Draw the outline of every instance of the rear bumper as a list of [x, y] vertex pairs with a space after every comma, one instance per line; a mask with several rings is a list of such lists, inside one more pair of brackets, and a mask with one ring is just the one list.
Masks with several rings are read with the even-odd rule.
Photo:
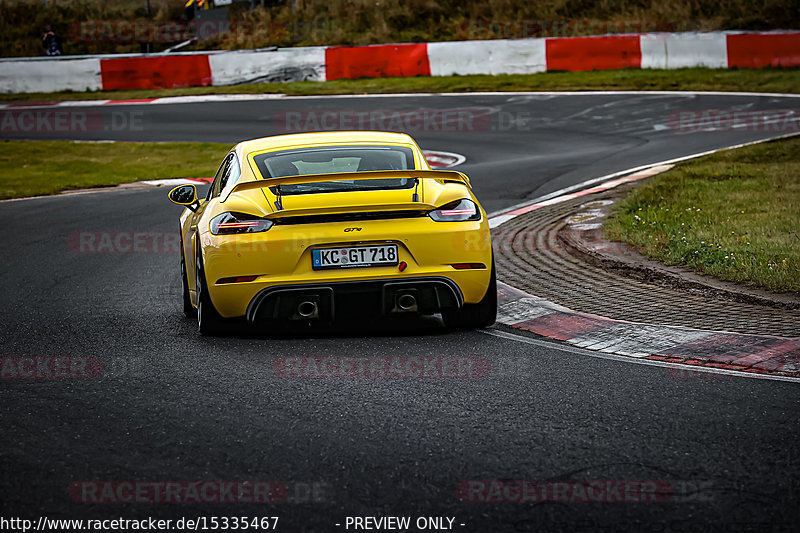
[[[480, 222], [438, 223], [424, 217], [409, 219], [367, 221], [361, 224], [359, 232], [345, 231], [352, 227], [353, 222], [307, 224], [292, 226], [276, 225], [267, 232], [232, 236], [214, 236], [207, 232], [201, 234], [203, 261], [212, 302], [219, 313], [226, 318], [247, 317], [251, 304], [261, 294], [276, 290], [329, 286], [343, 294], [349, 292], [349, 287], [373, 288], [396, 282], [409, 283], [419, 280], [441, 279], [446, 286], [454, 286], [459, 304], [480, 302], [490, 282], [492, 253], [489, 229], [485, 217]], [[405, 270], [394, 266], [343, 269], [313, 270], [311, 252], [316, 248], [374, 244], [395, 244], [398, 248], [398, 260], [407, 264]], [[483, 264], [485, 268], [457, 269], [453, 265], [460, 263]], [[253, 277], [252, 281], [226, 282], [238, 276]], [[342, 306], [336, 306], [335, 313], [339, 317], [343, 310]]]
[[[456, 282], [443, 277], [417, 277], [315, 284], [273, 286], [261, 291], [252, 299], [247, 307], [246, 317], [248, 322], [257, 323], [273, 320], [300, 320], [309, 319], [332, 320], [338, 318], [415, 313], [431, 314], [447, 308], [457, 308], [463, 305], [463, 296]], [[305, 316], [299, 308], [304, 303], [313, 303], [313, 312]], [[412, 297], [413, 306], [405, 306], [398, 302], [404, 295]]]

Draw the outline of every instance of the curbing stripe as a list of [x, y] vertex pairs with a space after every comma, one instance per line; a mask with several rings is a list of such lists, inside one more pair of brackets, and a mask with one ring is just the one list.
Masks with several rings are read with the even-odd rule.
[[672, 377], [685, 378], [709, 378], [723, 376], [800, 383], [800, 378], [766, 374], [757, 370], [751, 369], [743, 371], [736, 371], [712, 367], [700, 366], [698, 361], [685, 360], [681, 362], [672, 362], [661, 357], [655, 356], [643, 358], [636, 358], [586, 350], [566, 344], [555, 343], [549, 340], [544, 340], [496, 329], [478, 330], [485, 334], [500, 338], [569, 353], [601, 359], [625, 363], [664, 368]]
[[[800, 338], [790, 338], [765, 335], [751, 335], [621, 321], [595, 315], [573, 311], [498, 281], [498, 323], [601, 353], [608, 353], [624, 357], [631, 361], [646, 359], [684, 366], [725, 369], [736, 375], [751, 376], [765, 374], [783, 376], [782, 380], [800, 380]], [[776, 139], [792, 137], [799, 134], [791, 134], [706, 152], [616, 173], [591, 180], [507, 209], [489, 216], [490, 227], [494, 228], [525, 213], [550, 205], [595, 192], [600, 192], [666, 171], [679, 161], [696, 158], [723, 150], [756, 144]]]
[[498, 323], [519, 330], [562, 341], [579, 348], [624, 357], [620, 360], [649, 360], [673, 363], [679, 366], [691, 365], [695, 367], [725, 369], [740, 375], [756, 373], [800, 379], [800, 338], [788, 338], [764, 335], [751, 335], [701, 330], [682, 327], [629, 322], [573, 311], [498, 281]]
[[[602, 192], [616, 187], [623, 184], [643, 179], [660, 173], [670, 169], [675, 165], [671, 164], [656, 164], [627, 176], [605, 182], [598, 186], [572, 193], [564, 194], [547, 200], [525, 205], [499, 215], [494, 216], [490, 215], [489, 228], [494, 228], [519, 216], [543, 207], [556, 204], [561, 202], [597, 192]], [[590, 180], [584, 184], [594, 183], [594, 180]]]

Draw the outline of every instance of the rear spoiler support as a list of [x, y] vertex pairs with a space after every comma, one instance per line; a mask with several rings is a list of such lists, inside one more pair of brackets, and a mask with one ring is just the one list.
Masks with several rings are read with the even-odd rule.
[[[429, 170], [393, 170], [385, 171], [351, 172], [280, 177], [263, 179], [240, 183], [234, 186], [230, 194], [260, 188], [266, 188], [283, 185], [289, 185], [333, 181], [384, 179], [398, 179], [405, 178], [428, 179], [461, 182], [470, 187], [469, 179], [462, 173], [455, 171]], [[280, 192], [278, 196], [280, 201]]]

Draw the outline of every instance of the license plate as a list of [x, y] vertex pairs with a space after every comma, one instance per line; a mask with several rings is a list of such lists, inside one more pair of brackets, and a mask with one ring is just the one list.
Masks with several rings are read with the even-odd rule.
[[366, 246], [317, 249], [312, 250], [312, 265], [315, 270], [325, 269], [365, 267], [386, 266], [398, 265], [398, 256], [397, 245], [382, 245], [378, 246]]

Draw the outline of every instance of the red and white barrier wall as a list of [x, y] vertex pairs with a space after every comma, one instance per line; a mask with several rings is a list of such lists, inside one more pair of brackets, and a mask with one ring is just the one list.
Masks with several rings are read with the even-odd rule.
[[184, 53], [168, 55], [95, 56], [75, 58], [15, 58], [0, 60], [0, 93], [10, 93], [180, 87], [305, 80], [323, 81], [345, 78], [467, 75], [472, 74], [508, 74], [636, 68], [669, 69], [688, 67], [732, 68], [800, 67], [800, 32], [770, 32], [764, 33], [714, 32], [710, 33], [660, 33], [587, 37], [473, 41], [378, 45], [355, 47], [314, 47], [223, 52]]

